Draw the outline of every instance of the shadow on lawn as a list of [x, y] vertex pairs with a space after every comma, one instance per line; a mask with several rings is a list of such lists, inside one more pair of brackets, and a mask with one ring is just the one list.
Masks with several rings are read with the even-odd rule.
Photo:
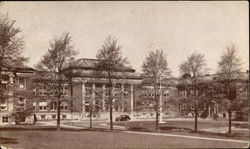
[[226, 132], [227, 133], [219, 133], [204, 131], [198, 131], [196, 132], [192, 131], [189, 133], [196, 133], [202, 135], [213, 136], [217, 136], [229, 138], [241, 139], [242, 138], [249, 137], [249, 135], [244, 135], [246, 134], [236, 132], [232, 132], [230, 135]]
[[10, 138], [0, 137], [0, 144], [18, 144], [17, 139]]
[[[250, 136], [248, 134], [248, 136], [243, 133], [234, 132], [230, 135], [227, 133], [220, 133], [205, 131], [200, 131], [194, 132], [193, 129], [187, 128], [173, 127], [169, 126], [171, 127], [164, 126], [159, 128], [158, 132], [163, 133], [175, 133], [175, 132], [188, 135], [188, 134], [199, 135], [210, 137], [223, 137], [228, 138], [243, 139], [245, 138]], [[133, 126], [135, 127], [129, 127], [126, 129], [132, 131], [145, 132], [157, 132], [152, 128], [150, 128], [138, 126]]]
[[[192, 130], [187, 128], [170, 127], [161, 127], [160, 126], [159, 131], [165, 132], [163, 131], [179, 131], [192, 132]], [[135, 127], [129, 127], [128, 130], [133, 131], [137, 131], [150, 132], [154, 132], [156, 131], [152, 128], [148, 128], [137, 126], [133, 126]]]
[[164, 130], [173, 131], [179, 131], [192, 132], [192, 129], [186, 128], [172, 127], [160, 127], [160, 130]]
[[[57, 131], [57, 128], [55, 127], [48, 126], [30, 127], [23, 127], [14, 126], [10, 127], [0, 128], [0, 131]], [[61, 127], [60, 130], [61, 131], [77, 132], [88, 131], [96, 131], [109, 132], [110, 130], [111, 129], [99, 128], [88, 128], [90, 127], [82, 128], [65, 128]], [[118, 131], [120, 130], [115, 130], [114, 128], [114, 131]]]

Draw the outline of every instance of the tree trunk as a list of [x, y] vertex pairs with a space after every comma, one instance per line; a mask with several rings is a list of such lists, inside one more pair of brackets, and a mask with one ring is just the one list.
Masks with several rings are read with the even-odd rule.
[[61, 105], [60, 107], [61, 103], [60, 99], [58, 99], [57, 106], [57, 131], [60, 131], [60, 119], [61, 107]]
[[112, 112], [113, 106], [112, 101], [111, 99], [110, 108], [110, 129], [112, 132], [113, 128], [113, 121]]
[[70, 112], [73, 113], [73, 85], [72, 76], [69, 77], [71, 77], [70, 80], [70, 96], [71, 98], [70, 101], [71, 99], [70, 104]]
[[195, 121], [194, 132], [197, 132], [197, 124], [198, 116], [198, 112], [197, 103], [195, 101]]
[[156, 85], [154, 85], [154, 92], [155, 98], [154, 96], [156, 104], [154, 108], [156, 108], [154, 110], [156, 111], [156, 115], [155, 128], [156, 132], [158, 129], [158, 115], [159, 117], [158, 112], [159, 106], [159, 102], [156, 95], [157, 93], [156, 89]]
[[109, 110], [110, 114], [110, 129], [112, 132], [113, 128], [113, 117], [112, 113], [113, 109], [113, 99], [112, 94], [114, 94], [110, 92], [112, 92], [112, 88], [111, 81], [110, 81], [109, 85], [110, 83], [109, 90], [109, 103], [110, 101], [109, 105], [110, 111]]
[[92, 108], [91, 106], [90, 113], [90, 128], [92, 128]]
[[2, 72], [1, 74], [2, 70], [3, 62], [3, 58], [4, 57], [0, 56], [0, 103], [4, 102], [5, 98], [4, 100], [4, 91], [2, 87]]
[[229, 114], [229, 129], [228, 134], [231, 135], [231, 122], [232, 112], [230, 107], [228, 114]]
[[155, 129], [157, 132], [158, 128], [158, 124], [159, 124], [158, 120], [159, 114], [158, 115], [158, 110], [156, 110], [156, 124]]

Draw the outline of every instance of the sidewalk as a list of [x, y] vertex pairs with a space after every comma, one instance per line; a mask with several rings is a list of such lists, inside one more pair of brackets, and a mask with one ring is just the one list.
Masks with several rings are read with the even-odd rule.
[[[89, 122], [85, 123], [87, 122], [83, 122], [79, 121], [81, 122], [77, 121], [79, 122], [65, 122], [60, 125], [63, 126], [67, 126], [71, 127], [71, 126], [75, 127], [90, 128], [89, 126]], [[110, 124], [109, 126], [108, 122], [93, 122], [92, 124], [92, 128], [103, 129], [110, 129]], [[122, 126], [113, 125], [113, 129], [116, 130], [126, 130], [126, 127]]]

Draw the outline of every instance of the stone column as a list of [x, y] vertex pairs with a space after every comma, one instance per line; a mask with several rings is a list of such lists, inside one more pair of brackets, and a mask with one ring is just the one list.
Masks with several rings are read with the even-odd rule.
[[104, 83], [102, 86], [102, 108], [104, 112], [105, 110], [105, 98], [106, 88]]
[[208, 106], [208, 116], [210, 117], [211, 116], [211, 112], [210, 103]]
[[133, 84], [131, 84], [131, 95], [130, 99], [131, 107], [131, 112], [135, 111], [134, 110], [134, 105], [133, 100], [134, 102], [133, 97], [134, 99], [133, 90]]
[[51, 110], [51, 103], [52, 105], [51, 101], [52, 102], [50, 97], [47, 101], [47, 111], [50, 112]]
[[84, 115], [85, 111], [85, 101], [86, 91], [85, 84], [86, 83], [82, 82], [82, 117]]
[[95, 111], [95, 84], [92, 84], [92, 97], [91, 95], [92, 101], [92, 110]]
[[219, 105], [216, 104], [216, 113], [218, 116]]
[[12, 74], [10, 74], [9, 77], [9, 82], [11, 83], [8, 84], [9, 88], [8, 95], [8, 99], [6, 101], [6, 107], [8, 112], [12, 112], [14, 108], [14, 95], [13, 97], [14, 93], [14, 78], [13, 80], [14, 75]]
[[36, 104], [35, 111], [38, 112], [39, 112], [40, 107], [39, 106], [39, 100], [37, 98], [35, 104]]
[[13, 80], [14, 75], [10, 75], [9, 78], [10, 85], [11, 84], [15, 83], [14, 82], [14, 78]]
[[213, 104], [213, 115], [216, 114], [216, 104]]

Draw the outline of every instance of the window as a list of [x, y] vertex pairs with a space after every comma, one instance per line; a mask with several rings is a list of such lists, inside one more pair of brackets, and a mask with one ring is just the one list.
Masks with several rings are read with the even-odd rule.
[[22, 77], [19, 77], [18, 84], [19, 82], [19, 89], [26, 89], [26, 78]]
[[56, 119], [56, 115], [52, 115], [52, 119]]
[[62, 115], [62, 119], [66, 119], [66, 115]]
[[184, 91], [184, 96], [187, 97], [187, 91]]
[[6, 91], [8, 89], [7, 84], [8, 83], [4, 83], [2, 80], [2, 84], [1, 84], [4, 91]]
[[18, 103], [20, 107], [20, 108], [25, 109], [26, 109], [26, 99], [22, 97], [19, 97], [18, 102]]
[[186, 110], [186, 107], [187, 109], [186, 103], [181, 103], [181, 110]]
[[62, 93], [65, 97], [66, 96], [69, 94], [69, 87], [70, 86], [66, 85], [62, 87]]
[[41, 119], [44, 120], [45, 120], [45, 115], [41, 115]]
[[45, 96], [46, 94], [46, 88], [47, 87], [43, 86], [38, 90], [38, 95], [41, 96]]
[[36, 110], [36, 102], [33, 102], [33, 110]]
[[2, 123], [7, 123], [8, 121], [8, 117], [2, 117]]
[[47, 109], [47, 102], [39, 102], [39, 110], [42, 111], [46, 111]]
[[194, 110], [195, 107], [193, 103], [191, 106], [192, 111], [193, 110]]
[[6, 103], [2, 103], [2, 105], [0, 102], [0, 111], [4, 110], [2, 111], [7, 110], [7, 104]]
[[51, 102], [51, 110], [57, 110], [57, 102]]
[[167, 103], [168, 102], [164, 101], [164, 108], [167, 108]]
[[89, 101], [85, 101], [85, 111], [88, 112], [90, 111]]
[[61, 110], [67, 110], [68, 108], [68, 103], [66, 102], [62, 102], [61, 105]]
[[169, 90], [166, 90], [164, 93], [164, 97], [169, 97]]

